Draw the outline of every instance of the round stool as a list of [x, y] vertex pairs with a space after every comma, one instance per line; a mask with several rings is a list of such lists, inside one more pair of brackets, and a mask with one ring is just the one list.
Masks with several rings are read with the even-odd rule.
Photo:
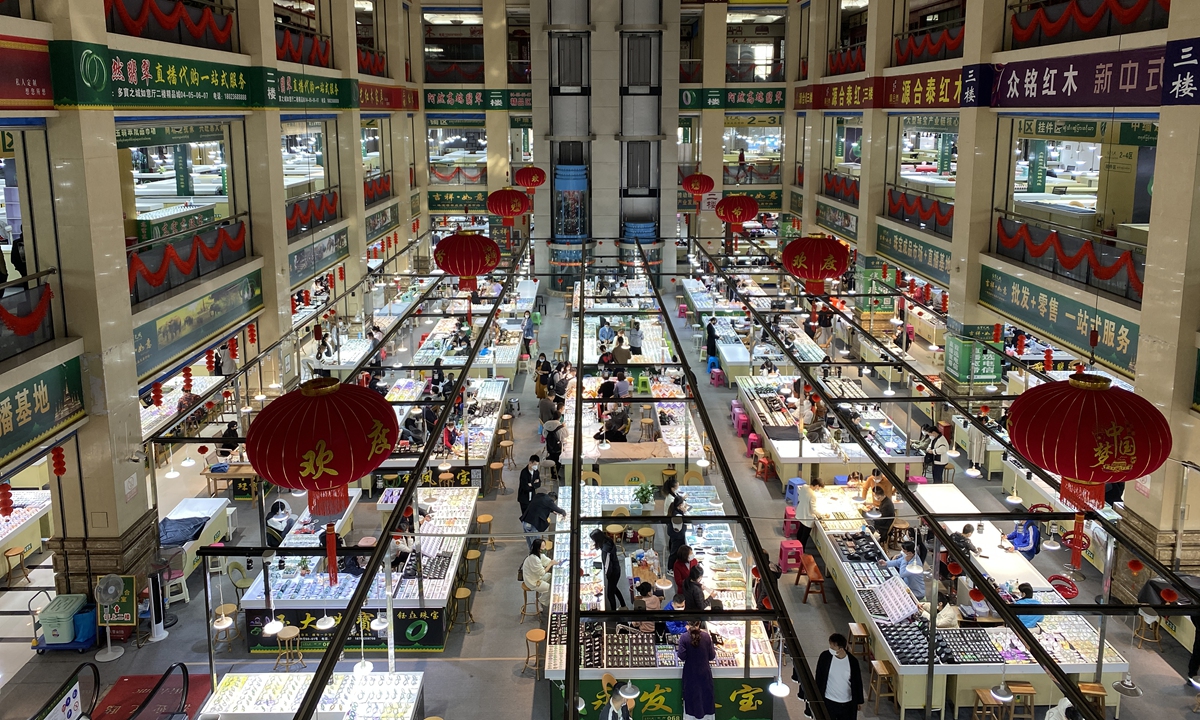
[[356, 543], [357, 547], [362, 548], [374, 548], [377, 544], [377, 538], [373, 536], [365, 536]]
[[623, 541], [625, 530], [625, 526], [613, 523], [606, 526], [605, 531], [611, 539], [612, 539], [620, 550], [623, 546]]
[[441, 487], [448, 488], [453, 486], [454, 474], [449, 472], [445, 472], [438, 475], [438, 482]]
[[494, 539], [490, 534], [491, 525], [494, 519], [491, 514], [480, 514], [476, 519], [477, 529], [477, 533], [482, 536], [486, 533], [486, 540], [475, 539], [477, 546], [487, 545], [492, 549], [496, 549], [496, 545]]
[[513, 422], [513, 416], [510, 414], [503, 414], [501, 417], [500, 427], [506, 430], [511, 430]]
[[[224, 556], [210, 556], [207, 560], [208, 573], [212, 574], [225, 574], [227, 558]], [[210, 547], [224, 547], [224, 542], [211, 543]]]
[[558, 348], [553, 351], [554, 362], [562, 362], [565, 356], [565, 352], [563, 348]]
[[395, 473], [382, 474], [382, 479], [385, 487], [389, 488], [398, 486], [399, 475]]
[[886, 542], [887, 546], [892, 549], [897, 549], [904, 540], [910, 527], [909, 521], [897, 518], [893, 523], [892, 527], [890, 528]]
[[1157, 612], [1152, 609], [1142, 609], [1137, 616], [1133, 638], [1137, 640], [1137, 646], [1140, 650], [1144, 642], [1158, 643], [1160, 653], [1162, 649], [1161, 641], [1159, 619]]
[[277, 672], [282, 661], [285, 672], [290, 672], [291, 666], [297, 664], [303, 668], [307, 667], [303, 660], [303, 655], [299, 648], [299, 630], [297, 626], [290, 625], [284, 627], [277, 635], [280, 649], [276, 661], [274, 669]]
[[652, 418], [654, 408], [652, 404], [648, 404], [641, 405], [642, 418]]
[[477, 586], [482, 585], [484, 579], [481, 572], [481, 565], [482, 553], [476, 549], [466, 550], [464, 556], [465, 562], [463, 566], [465, 570], [462, 577], [464, 583], [476, 584]]
[[470, 634], [472, 625], [474, 621], [471, 612], [472, 592], [469, 588], [459, 587], [454, 591], [454, 609], [451, 615], [450, 623], [448, 631], [452, 630], [455, 624], [459, 622], [465, 622], [466, 626], [466, 633]]
[[522, 580], [521, 585], [523, 592], [523, 605], [520, 612], [520, 623], [523, 623], [527, 616], [532, 615], [540, 618], [541, 607], [537, 597], [536, 591], [528, 587], [529, 586]]
[[640, 431], [639, 442], [643, 442], [648, 440], [653, 441], [654, 439], [654, 420], [651, 418], [642, 418], [640, 421]]
[[559, 349], [565, 350], [568, 346], [569, 334], [560, 334], [560, 344]]
[[540, 668], [540, 656], [539, 647], [546, 639], [546, 633], [544, 629], [536, 628], [527, 632], [525, 636], [527, 648], [527, 656], [522, 673], [532, 668], [536, 679]]
[[506, 466], [511, 466], [514, 470], [517, 467], [513, 453], [514, 442], [510, 440], [504, 440], [500, 442], [502, 460]]
[[26, 582], [31, 582], [26, 568], [24, 565], [24, 549], [15, 547], [6, 550], [4, 554], [7, 570], [7, 582], [9, 587], [14, 586], [13, 573], [15, 569], [20, 568]]
[[507, 439], [508, 434], [508, 430], [501, 427], [494, 432], [496, 436], [499, 441], [503, 441]]
[[640, 546], [644, 549], [648, 550], [653, 548], [655, 534], [655, 530], [650, 527], [643, 527], [638, 529], [639, 540]]
[[663, 485], [665, 485], [668, 481], [676, 478], [678, 474], [676, 469], [667, 468], [661, 471], [661, 476]]
[[495, 489], [498, 493], [506, 490], [503, 478], [504, 462], [493, 462], [488, 465], [491, 472], [491, 489]]
[[227, 643], [229, 652], [233, 650], [233, 641], [241, 637], [240, 630], [237, 623], [238, 607], [237, 603], [226, 603], [216, 607], [214, 613], [214, 626], [216, 630], [213, 640], [214, 647], [221, 643]]

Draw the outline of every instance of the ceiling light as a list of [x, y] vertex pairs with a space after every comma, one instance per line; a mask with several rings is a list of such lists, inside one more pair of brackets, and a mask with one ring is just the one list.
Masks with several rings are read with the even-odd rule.
[[881, 518], [882, 516], [881, 512], [876, 508], [871, 508], [864, 513], [865, 517], [872, 520]]
[[884, 447], [890, 450], [894, 450], [898, 448], [897, 441], [890, 440], [884, 443]]
[[924, 571], [924, 567], [918, 556], [914, 555], [913, 561], [904, 567], [908, 573], [915, 575], [922, 574]]
[[893, 316], [890, 320], [891, 323], [895, 325], [901, 325], [903, 322], [899, 317], [895, 316]]
[[953, 447], [946, 453], [948, 457], [955, 458], [959, 457], [961, 454], [956, 447]]
[[1053, 534], [1047, 539], [1043, 540], [1042, 545], [1043, 548], [1048, 550], [1055, 551], [1061, 549], [1061, 546], [1059, 542], [1055, 540]]
[[195, 465], [196, 461], [189, 455], [185, 460], [181, 462], [181, 466], [186, 467], [190, 467]]
[[281, 388], [281, 384], [277, 382], [273, 382], [268, 385], [269, 390], [270, 389], [279, 389]]
[[353, 673], [357, 675], [365, 675], [370, 674], [373, 670], [373, 663], [364, 659], [354, 665], [353, 669]]
[[660, 590], [667, 590], [671, 588], [673, 584], [669, 579], [661, 578], [655, 582], [655, 587]]
[[254, 396], [254, 400], [261, 402], [265, 400], [267, 396], [261, 393]]
[[1002, 682], [1002, 683], [991, 688], [991, 694], [994, 699], [1002, 703], [1011, 703], [1014, 697], [1006, 682]]
[[934, 344], [931, 343], [928, 347], [928, 349], [932, 352], [937, 352], [939, 349], [938, 345]]
[[711, 463], [707, 458], [700, 458], [696, 463], [697, 466], [701, 468], [708, 468]]
[[741, 553], [735, 550], [727, 553], [726, 558], [732, 561], [737, 561], [743, 558]]
[[331, 617], [326, 614], [316, 621], [315, 626], [318, 630], [326, 631], [331, 629], [335, 626], [336, 622], [335, 618]]
[[997, 392], [998, 388], [996, 385], [988, 384], [990, 385], [985, 386], [985, 391], [991, 393]]
[[1116, 681], [1112, 684], [1113, 689], [1121, 695], [1126, 697], [1133, 698], [1141, 697], [1143, 694], [1142, 690], [1133, 682], [1130, 672], [1126, 671], [1123, 676], [1122, 680]]
[[213, 621], [213, 628], [219, 631], [229, 629], [233, 624], [233, 620], [225, 614], [220, 615]]
[[386, 631], [389, 626], [388, 619], [381, 617], [377, 617], [371, 621], [369, 626], [372, 631], [377, 632]]
[[169, 479], [174, 479], [180, 477], [180, 472], [173, 468], [168, 472], [166, 473], [165, 477]]
[[863, 367], [860, 372], [864, 375], [870, 375], [871, 373], [871, 368], [869, 367]]
[[970, 477], [975, 478], [980, 477], [981, 473], [977, 467], [971, 466], [965, 470], [964, 474]]

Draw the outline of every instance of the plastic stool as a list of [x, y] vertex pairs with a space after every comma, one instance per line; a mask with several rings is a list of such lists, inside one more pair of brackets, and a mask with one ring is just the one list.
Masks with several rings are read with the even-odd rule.
[[801, 567], [803, 555], [803, 546], [799, 541], [793, 540], [784, 540], [780, 542], [779, 561], [779, 565], [783, 573], [789, 572], [791, 569]]
[[765, 452], [761, 457], [756, 455], [755, 462], [756, 478], [766, 481], [778, 479], [772, 459], [765, 456]]
[[757, 433], [750, 433], [747, 439], [747, 448], [746, 457], [752, 457], [755, 449], [762, 448], [762, 441]]
[[791, 506], [785, 506], [785, 511], [783, 525], [783, 536], [789, 538], [797, 535], [799, 530], [799, 523], [795, 518], [795, 508]]
[[686, 318], [688, 311], [688, 304], [679, 304], [677, 312], [677, 318]]
[[794, 506], [799, 502], [799, 489], [806, 484], [802, 478], [796, 477], [788, 479], [788, 485], [785, 491], [785, 500], [793, 511], [794, 516]]
[[737, 437], [746, 437], [752, 432], [752, 424], [746, 413], [739, 408], [735, 413], [733, 423]]
[[732, 421], [737, 411], [743, 409], [741, 402], [739, 399], [736, 398], [731, 400], [730, 405], [730, 416]]
[[719, 358], [716, 356], [709, 356], [707, 360], [707, 371], [710, 373], [719, 368]]
[[848, 485], [848, 475], [835, 475], [834, 480], [836, 485], [840, 486], [844, 486]]
[[722, 387], [726, 385], [726, 379], [724, 371], [718, 367], [711, 371], [710, 376], [710, 384], [716, 387]]
[[924, 476], [910, 476], [907, 480], [908, 483], [921, 485], [928, 484], [928, 479]]
[[649, 374], [643, 374], [637, 378], [637, 392], [641, 393], [650, 394], [652, 393], [652, 389]]

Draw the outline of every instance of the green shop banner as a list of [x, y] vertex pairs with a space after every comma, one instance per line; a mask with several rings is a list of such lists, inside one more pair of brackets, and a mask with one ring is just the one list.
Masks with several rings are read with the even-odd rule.
[[802, 216], [803, 212], [803, 193], [792, 189], [790, 192], [789, 205], [789, 209], [791, 212]]
[[517, 116], [510, 116], [509, 123], [509, 127], [512, 129], [532, 129], [533, 125], [532, 116]]
[[677, 190], [677, 212], [692, 212], [696, 210], [696, 205], [694, 197], [691, 193], [683, 190]]
[[429, 212], [434, 213], [464, 213], [483, 213], [487, 211], [486, 205], [488, 192], [482, 191], [428, 191], [428, 198]]
[[294, 288], [326, 269], [349, 257], [348, 238], [348, 231], [344, 229], [316, 241], [289, 254], [289, 273], [290, 287]]
[[949, 248], [930, 243], [898, 231], [879, 225], [877, 232], [877, 241], [876, 252], [881, 256], [943, 286], [949, 284], [949, 266], [951, 259], [951, 253]]
[[843, 210], [818, 200], [816, 204], [817, 208], [816, 224], [826, 229], [844, 239], [851, 241], [857, 241], [857, 224], [858, 218], [856, 213]]
[[25, 382], [0, 392], [0, 465], [7, 462], [84, 416], [83, 394], [80, 359], [73, 358]]
[[253, 68], [256, 78], [251, 99], [254, 107], [277, 107], [291, 109], [345, 109], [358, 107], [358, 92], [356, 80], [304, 75], [265, 68]]
[[785, 109], [784, 95], [786, 91], [780, 88], [749, 90], [716, 88], [704, 88], [700, 89], [680, 89], [679, 94], [679, 109], [727, 109], [732, 110]]
[[959, 116], [955, 114], [930, 114], [928, 115], [911, 115], [902, 117], [902, 126], [905, 131], [914, 131], [957, 134], [959, 130]]
[[164, 367], [193, 348], [215, 337], [263, 308], [262, 277], [261, 269], [255, 271], [170, 313], [135, 328], [134, 333], [136, 368], [141, 379]]
[[[774, 698], [766, 691], [773, 678], [714, 678], [715, 720], [770, 720], [773, 714]], [[683, 716], [682, 681], [678, 676], [651, 679], [638, 679], [637, 684], [641, 691], [631, 712], [631, 720], [680, 720]], [[600, 680], [580, 680], [579, 695], [587, 704], [585, 714], [595, 713], [609, 703], [611, 688], [605, 688]], [[551, 720], [561, 720], [564, 706], [561, 685], [552, 684], [555, 697], [551, 705]]]
[[365, 223], [367, 242], [370, 243], [387, 233], [391, 232], [400, 222], [399, 202], [397, 202], [367, 216]]
[[[883, 267], [887, 262], [878, 257], [859, 254], [857, 263], [854, 268], [855, 274], [855, 287], [860, 294], [866, 295], [872, 293], [890, 292], [894, 290], [894, 273], [890, 269], [885, 277]], [[891, 313], [895, 312], [895, 296], [888, 295], [855, 300], [855, 305], [865, 311]]]
[[782, 211], [782, 191], [778, 189], [770, 190], [756, 190], [740, 189], [738, 190], [727, 190], [723, 191], [723, 197], [742, 195], [750, 197], [756, 201], [760, 212], [765, 211]]
[[152, 127], [140, 126], [118, 125], [116, 129], [116, 137], [118, 149], [162, 146], [202, 142], [225, 141], [224, 126], [216, 123], [206, 124], [185, 123], [185, 124]]
[[421, 212], [420, 192], [414, 193], [410, 196], [410, 219], [418, 217]]
[[425, 88], [425, 110], [467, 110], [471, 111], [486, 110], [530, 110], [532, 106], [532, 90], [472, 90]]
[[1092, 352], [1089, 343], [1090, 331], [1097, 330], [1099, 341], [1095, 351], [1097, 361], [1131, 378], [1135, 376], [1139, 331], [1138, 325], [987, 266], [982, 266], [981, 272], [980, 303], [1041, 335], [1051, 338], [1086, 357]]
[[986, 343], [999, 351], [999, 354], [983, 349], [977, 341], [948, 334], [945, 340], [945, 374], [958, 383], [987, 384], [998, 384], [1002, 376], [1001, 356], [1004, 348], [1002, 343]]
[[965, 325], [961, 321], [951, 317], [946, 317], [946, 323], [947, 329], [954, 335], [966, 338], [990, 341], [994, 334], [994, 325]]
[[[407, 609], [394, 609], [393, 628], [395, 647], [397, 651], [443, 651], [445, 643], [445, 612], [443, 608]], [[336, 624], [328, 630], [321, 630], [315, 625], [325, 611], [315, 607], [311, 609], [275, 608], [274, 618], [299, 629], [298, 643], [302, 651], [321, 651], [328, 647], [339, 625], [345, 619], [340, 609], [333, 617]], [[383, 608], [366, 608], [359, 615], [359, 621], [351, 631], [349, 644], [356, 648], [361, 646], [366, 650], [381, 652], [387, 649], [386, 635], [370, 630], [370, 621], [387, 613]], [[267, 609], [246, 609], [246, 617], [250, 653], [276, 653], [280, 650], [276, 636], [265, 636], [261, 628], [273, 618]]]

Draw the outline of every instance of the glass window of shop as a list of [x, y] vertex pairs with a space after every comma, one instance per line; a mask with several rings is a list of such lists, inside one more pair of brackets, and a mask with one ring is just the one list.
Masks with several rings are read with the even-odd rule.
[[780, 184], [780, 167], [782, 132], [782, 114], [726, 114], [723, 141], [723, 173], [725, 185], [744, 184]]
[[515, 163], [534, 163], [533, 150], [533, 137], [532, 116], [510, 115], [510, 133], [509, 137], [510, 147], [510, 162]]
[[393, 190], [392, 168], [393, 164], [391, 124], [390, 116], [362, 118], [360, 126], [360, 135], [365, 191], [365, 204], [368, 206], [392, 196]]
[[884, 210], [887, 216], [949, 238], [952, 234], [958, 146], [958, 115], [954, 113], [941, 114], [894, 115], [889, 118], [889, 140], [887, 162], [888, 191]]
[[387, 78], [390, 74], [387, 60], [386, 33], [386, 3], [376, 0], [359, 0], [354, 3], [358, 70], [363, 73]]
[[428, 138], [427, 143], [430, 174], [430, 184], [487, 185], [487, 136], [484, 115], [471, 116], [435, 115], [428, 116]]
[[[20, 126], [0, 127], [0, 284], [36, 275], [42, 270], [59, 265], [54, 219], [48, 148], [45, 129]], [[61, 300], [57, 303], [47, 294], [53, 291], [62, 297], [57, 275], [47, 275], [25, 283], [0, 289], [0, 307], [20, 320], [16, 328], [0, 323], [0, 362], [55, 338], [56, 323], [61, 331], [65, 326]]]
[[276, 57], [281, 60], [332, 69], [334, 62], [330, 30], [333, 26], [331, 3], [308, 0], [274, 0], [272, 7], [274, 18]]
[[508, 82], [514, 84], [529, 84], [531, 80], [531, 62], [529, 7], [519, 8], [510, 7], [507, 11], [507, 44], [506, 53], [508, 76]]
[[286, 194], [289, 200], [337, 189], [336, 138], [336, 120], [294, 120], [283, 122], [281, 140]]
[[731, 10], [727, 16], [726, 34], [727, 44], [725, 61], [727, 82], [780, 82], [784, 80], [783, 59], [785, 19], [783, 13], [739, 12]]
[[859, 191], [858, 187], [861, 170], [862, 115], [826, 115], [824, 127], [825, 140], [822, 150], [822, 174], [820, 191], [825, 195], [853, 205], [858, 205]]
[[[1007, 204], [996, 221], [994, 251], [1009, 258], [1106, 291], [1135, 302], [1140, 302], [1154, 178], [1158, 133], [1157, 120], [1119, 121], [1112, 118], [1036, 118], [1003, 119], [1002, 130], [1011, 140], [1011, 152], [999, 156], [998, 181], [1008, 184]], [[1050, 241], [1052, 247], [1034, 256], [1032, 249]]]
[[428, 11], [423, 14], [424, 40], [425, 81], [431, 83], [482, 83], [484, 78], [482, 12], [447, 10], [442, 11]]
[[701, 125], [699, 116], [693, 115], [680, 115], [677, 129], [678, 177], [680, 181], [699, 170], [700, 142], [700, 131]]
[[807, 116], [803, 113], [796, 114], [794, 135], [787, 140], [795, 149], [795, 157], [794, 172], [792, 182], [798, 187], [804, 187], [804, 163], [805, 143], [807, 135]]
[[860, 0], [837, 0], [836, 4], [837, 22], [828, 23], [828, 34], [829, 51], [826, 61], [826, 75], [838, 75], [865, 70], [865, 49], [867, 33], [868, 13], [867, 3]]

